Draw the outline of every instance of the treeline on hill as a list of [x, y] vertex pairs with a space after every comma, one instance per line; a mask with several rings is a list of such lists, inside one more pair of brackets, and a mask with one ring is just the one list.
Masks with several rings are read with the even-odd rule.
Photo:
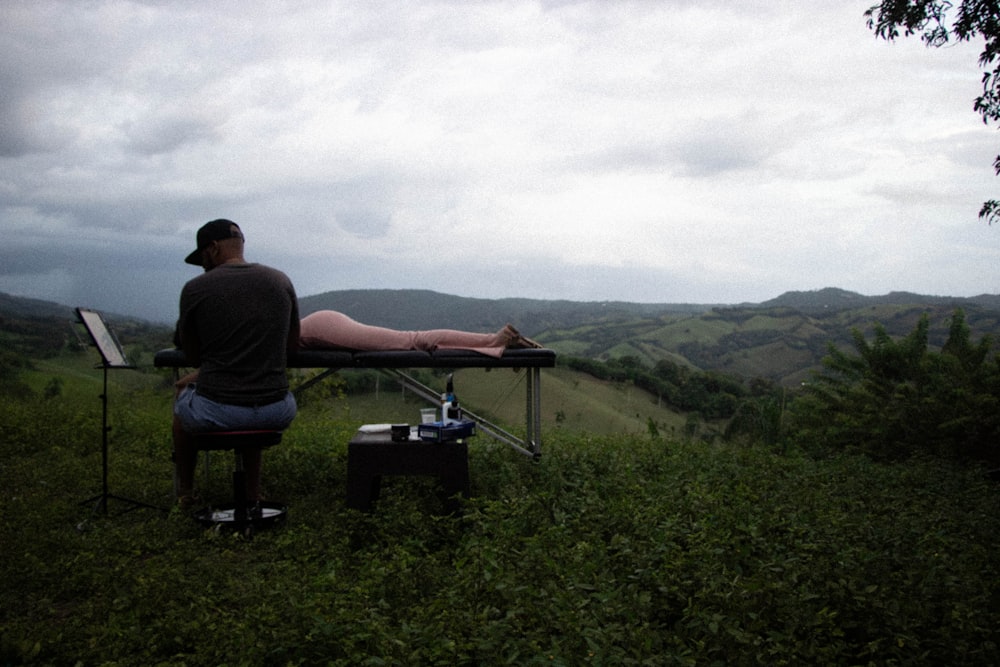
[[10, 317], [0, 316], [0, 339], [3, 343], [3, 354], [27, 355], [43, 358], [51, 358], [66, 348], [67, 344], [76, 343], [77, 339], [65, 319], [49, 317]]
[[64, 319], [49, 317], [0, 317], [0, 394], [26, 394], [30, 390], [20, 381], [21, 372], [33, 368], [32, 359], [44, 359], [53, 357], [68, 347], [82, 349], [82, 343], [76, 338]]
[[[81, 351], [91, 346], [92, 342], [83, 327], [71, 316], [0, 315], [0, 393], [23, 395], [31, 392], [21, 380], [22, 371], [34, 368], [33, 360], [53, 358], [66, 350]], [[113, 323], [113, 330], [122, 343], [126, 343], [130, 360], [134, 362], [144, 362], [158, 350], [171, 346], [172, 333], [168, 327], [130, 319], [116, 319]]]
[[604, 362], [580, 357], [560, 358], [560, 364], [603, 380], [632, 383], [682, 411], [695, 413], [707, 420], [728, 420], [724, 437], [774, 445], [793, 446], [819, 453], [849, 450], [862, 451], [879, 460], [899, 460], [922, 453], [1000, 465], [1000, 356], [993, 352], [991, 337], [985, 336], [975, 343], [961, 308], [952, 315], [948, 336], [938, 351], [929, 345], [930, 322], [927, 313], [920, 317], [912, 333], [895, 340], [880, 323], [873, 324], [874, 340], [868, 341], [860, 329], [852, 329], [854, 355], [829, 342], [821, 369], [797, 391], [786, 391], [767, 379], [744, 380], [713, 371], [698, 372], [663, 359], [649, 369], [637, 357], [625, 356]]
[[732, 417], [738, 407], [746, 397], [768, 395], [774, 391], [774, 384], [768, 381], [756, 379], [745, 385], [741, 379], [712, 371], [703, 372], [693, 370], [665, 359], [659, 361], [651, 368], [645, 367], [639, 358], [634, 356], [624, 356], [605, 361], [571, 356], [559, 359], [560, 365], [588, 374], [598, 379], [616, 382], [627, 382], [656, 396], [661, 400], [681, 411], [697, 413], [706, 420], [723, 420]]
[[[605, 361], [560, 354], [559, 365], [609, 381], [633, 384], [678, 410], [708, 421], [725, 422], [724, 437], [824, 453], [857, 449], [881, 460], [897, 460], [921, 453], [1000, 464], [1000, 359], [988, 334], [975, 343], [964, 309], [954, 310], [945, 339], [939, 346], [927, 312], [920, 316], [909, 335], [893, 337], [881, 323], [874, 323], [870, 341], [859, 328], [851, 328], [853, 350], [829, 340], [821, 368], [802, 386], [790, 391], [765, 378], [748, 379], [714, 370], [700, 371], [664, 358], [649, 366], [636, 356], [625, 355]], [[80, 349], [91, 344], [85, 332], [66, 317], [1, 316], [0, 321], [0, 393], [21, 394], [27, 391], [19, 376], [36, 359], [50, 358], [65, 349]], [[170, 328], [121, 319], [113, 324], [133, 360], [170, 345]], [[362, 374], [343, 379], [347, 389], [370, 390], [375, 378]]]
[[901, 460], [914, 455], [927, 454], [1000, 465], [1000, 356], [992, 350], [992, 340], [988, 335], [973, 343], [962, 309], [954, 312], [948, 337], [939, 351], [931, 349], [928, 343], [929, 317], [923, 316], [909, 335], [894, 340], [881, 325], [875, 324], [873, 340], [869, 341], [859, 330], [853, 330], [854, 355], [831, 346], [820, 370], [787, 407], [774, 405], [775, 396], [746, 402], [738, 409], [726, 432], [731, 436], [750, 435], [752, 439], [791, 442], [819, 453], [848, 450], [862, 451], [879, 460]]
[[1000, 464], [1000, 356], [992, 352], [992, 341], [987, 335], [974, 344], [961, 309], [952, 318], [949, 336], [939, 352], [928, 349], [928, 318], [923, 316], [911, 334], [894, 341], [880, 325], [875, 327], [873, 340], [869, 342], [860, 332], [854, 331], [854, 355], [831, 348], [821, 371], [793, 404], [789, 436], [830, 450], [860, 449], [880, 459], [898, 460], [919, 452]]

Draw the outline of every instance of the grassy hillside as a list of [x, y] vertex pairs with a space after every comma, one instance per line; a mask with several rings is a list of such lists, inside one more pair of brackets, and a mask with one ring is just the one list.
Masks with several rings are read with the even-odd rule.
[[[930, 344], [937, 347], [945, 340], [953, 310], [962, 307], [974, 338], [1000, 335], [1000, 297], [986, 295], [965, 299], [897, 293], [872, 298], [828, 288], [814, 292], [792, 292], [764, 303], [733, 306], [547, 301], [524, 299], [472, 299], [419, 290], [360, 290], [333, 292], [301, 298], [302, 313], [332, 307], [367, 323], [405, 329], [449, 327], [478, 331], [494, 331], [509, 321], [562, 355], [604, 360], [631, 355], [649, 367], [664, 359], [693, 369], [721, 371], [747, 380], [759, 376], [791, 387], [800, 385], [820, 363], [829, 342], [841, 348], [850, 348], [853, 327], [870, 333], [873, 323], [880, 322], [893, 337], [911, 332], [924, 312], [931, 320]], [[0, 299], [0, 342], [21, 352], [48, 346], [57, 350], [69, 337], [70, 317], [37, 317], [38, 312], [66, 312], [53, 303], [47, 311], [37, 303], [8, 297]], [[119, 317], [111, 318], [120, 339], [129, 345], [136, 364], [149, 366], [153, 351], [171, 344], [171, 329]], [[31, 329], [48, 326], [43, 335], [32, 335]]]
[[453, 328], [474, 331], [494, 331], [511, 322], [526, 335], [532, 336], [554, 327], [626, 320], [666, 311], [677, 312], [702, 312], [706, 306], [687, 304], [643, 304], [620, 302], [584, 302], [523, 299], [481, 299], [460, 297], [424, 290], [343, 290], [300, 298], [300, 308], [303, 315], [322, 309], [337, 310], [365, 323], [399, 329]]
[[985, 335], [1000, 335], [1000, 298], [988, 295], [971, 298], [953, 298], [899, 293], [870, 297], [835, 289], [790, 293], [760, 304], [724, 306], [685, 304], [584, 303], [519, 299], [497, 300], [466, 299], [432, 292], [379, 290], [332, 292], [302, 299], [304, 312], [325, 308], [341, 310], [360, 320], [397, 328], [451, 327], [487, 331], [511, 322], [561, 354], [597, 359], [634, 356], [650, 367], [661, 359], [703, 370], [716, 370], [745, 378], [762, 377], [790, 386], [798, 386], [817, 368], [830, 342], [843, 349], [851, 346], [851, 329], [870, 331], [874, 321], [883, 324], [891, 335], [901, 336], [911, 332], [923, 312], [931, 317], [930, 345], [941, 345], [947, 334], [950, 318], [956, 308], [962, 308], [975, 338]]
[[[881, 323], [892, 336], [904, 336], [913, 330], [922, 314], [927, 313], [931, 324], [929, 340], [932, 347], [940, 346], [946, 339], [954, 309], [962, 304], [950, 303], [929, 305], [899, 304], [877, 304], [814, 315], [784, 306], [769, 308], [747, 307], [718, 308], [706, 313], [694, 315], [671, 314], [598, 325], [590, 325], [547, 331], [539, 336], [546, 345], [563, 354], [603, 359], [632, 355], [651, 366], [661, 359], [678, 360], [701, 370], [716, 370], [744, 378], [763, 377], [790, 386], [797, 386], [816, 369], [831, 343], [842, 349], [852, 348], [852, 329], [871, 334], [873, 323]], [[963, 308], [974, 338], [1000, 335], [1000, 311], [964, 304]]]
[[[759, 445], [583, 434], [552, 428], [538, 463], [500, 446], [474, 445], [469, 459], [473, 494], [456, 517], [442, 516], [431, 479], [389, 477], [371, 514], [345, 507], [347, 443], [356, 423], [339, 418], [345, 402], [314, 399], [305, 405], [281, 445], [264, 455], [265, 490], [290, 506], [287, 524], [259, 532], [252, 540], [206, 529], [177, 510], [126, 512], [94, 515], [88, 502], [100, 486], [99, 373], [89, 352], [75, 356], [50, 360], [28, 375], [30, 383], [43, 386], [64, 367], [64, 393], [55, 400], [4, 398], [0, 436], [0, 541], [6, 554], [0, 565], [0, 664], [23, 665], [471, 665], [785, 664], [800, 665], [993, 665], [1000, 640], [997, 488], [977, 470], [927, 458], [889, 466], [847, 453], [816, 459]], [[172, 507], [169, 450], [170, 390], [157, 375], [123, 371], [111, 375], [111, 492], [164, 507]], [[229, 499], [228, 466], [218, 463], [198, 483], [206, 502]], [[557, 371], [544, 382], [554, 400], [577, 379]], [[581, 387], [608, 406], [630, 400], [580, 380]], [[472, 399], [474, 381], [463, 378], [457, 388]]]
[[[633, 387], [598, 380], [586, 374], [562, 368], [542, 370], [542, 411], [543, 433], [555, 428], [575, 433], [604, 434], [624, 433], [642, 435], [648, 434], [648, 420], [652, 419], [661, 430], [680, 432], [686, 420], [684, 415], [657, 404], [656, 398]], [[477, 369], [465, 369], [455, 374], [455, 389], [460, 399], [473, 411], [518, 427], [523, 424], [525, 404], [525, 376], [508, 371], [483, 372]]]
[[[649, 420], [653, 421], [658, 432], [664, 435], [681, 435], [688, 419], [686, 414], [672, 410], [647, 393], [634, 387], [598, 380], [586, 374], [564, 368], [542, 369], [542, 437], [558, 431], [577, 434], [601, 435], [628, 434], [649, 438]], [[525, 422], [525, 373], [500, 368], [489, 372], [478, 369], [462, 369], [454, 374], [455, 391], [462, 406], [480, 416], [500, 425], [514, 433], [523, 434]], [[352, 392], [331, 407], [332, 415], [358, 423], [419, 423], [419, 408], [430, 406], [425, 401], [402, 389], [395, 380], [383, 376], [379, 382], [379, 391]], [[436, 390], [444, 390], [444, 377], [419, 378]]]

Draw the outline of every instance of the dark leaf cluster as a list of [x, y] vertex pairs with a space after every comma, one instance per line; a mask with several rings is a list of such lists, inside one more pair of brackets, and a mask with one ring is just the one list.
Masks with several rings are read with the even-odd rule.
[[831, 347], [823, 368], [805, 388], [805, 394], [793, 404], [793, 438], [806, 445], [827, 450], [859, 449], [880, 459], [898, 460], [922, 453], [1000, 463], [1000, 453], [997, 446], [1000, 424], [1000, 358], [991, 351], [992, 341], [987, 337], [973, 343], [963, 312], [958, 310], [952, 319], [949, 337], [939, 352], [928, 348], [928, 318], [923, 316], [911, 334], [894, 340], [881, 325], [874, 325], [874, 338], [870, 341], [858, 330], [853, 330], [855, 354]]
[[[962, 0], [957, 7], [949, 0], [885, 0], [865, 11], [868, 26], [878, 37], [891, 41], [899, 37], [901, 31], [906, 36], [918, 34], [927, 46], [938, 47], [948, 44], [951, 40], [968, 41], [980, 35], [985, 43], [977, 64], [984, 70], [982, 77], [982, 94], [975, 99], [974, 108], [986, 123], [1000, 121], [1000, 65], [997, 61], [1000, 54], [1000, 4], [995, 0]], [[1000, 217], [1000, 201], [990, 200], [983, 204], [978, 216], [991, 223]], [[1000, 155], [993, 164], [996, 173], [1000, 174]]]
[[[370, 514], [346, 507], [347, 444], [358, 424], [331, 418], [331, 404], [317, 400], [302, 410], [280, 444], [265, 455], [266, 489], [290, 508], [286, 523], [258, 531], [253, 538], [206, 529], [184, 513], [143, 510], [99, 515], [81, 503], [99, 484], [101, 416], [91, 390], [99, 384], [96, 370], [91, 387], [74, 392], [70, 382], [60, 401], [8, 401], [1, 430], [0, 515], [0, 665], [432, 665], [942, 665], [983, 666], [997, 664], [1000, 526], [995, 485], [965, 467], [927, 458], [889, 466], [847, 454], [819, 460], [760, 448], [625, 436], [600, 438], [552, 432], [540, 462], [480, 441], [469, 447], [473, 492], [455, 516], [442, 516], [433, 478], [389, 476]], [[122, 392], [119, 373], [112, 378], [112, 489], [128, 497], [163, 506], [172, 499], [168, 389]], [[230, 469], [219, 456], [199, 476], [205, 503], [230, 498]]]

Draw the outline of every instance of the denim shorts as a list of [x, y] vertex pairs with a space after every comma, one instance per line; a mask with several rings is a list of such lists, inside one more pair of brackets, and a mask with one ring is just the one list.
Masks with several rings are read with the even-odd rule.
[[174, 404], [174, 414], [179, 420], [184, 431], [192, 433], [212, 431], [239, 430], [283, 430], [290, 425], [297, 412], [297, 405], [292, 393], [288, 392], [284, 398], [271, 404], [251, 407], [218, 403], [198, 394], [195, 389], [195, 385], [191, 384], [183, 389]]

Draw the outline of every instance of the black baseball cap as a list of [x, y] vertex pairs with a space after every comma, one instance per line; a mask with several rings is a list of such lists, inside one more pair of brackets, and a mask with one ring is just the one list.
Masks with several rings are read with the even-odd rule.
[[197, 249], [192, 252], [185, 258], [185, 262], [197, 266], [202, 266], [201, 253], [211, 242], [231, 238], [244, 238], [238, 224], [226, 219], [217, 219], [204, 224], [197, 232]]

